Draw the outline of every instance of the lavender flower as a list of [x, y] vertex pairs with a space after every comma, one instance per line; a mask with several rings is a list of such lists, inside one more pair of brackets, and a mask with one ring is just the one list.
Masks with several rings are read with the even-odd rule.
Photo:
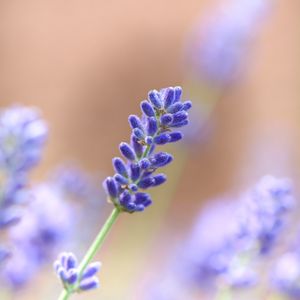
[[[196, 223], [191, 235], [185, 246], [183, 259], [181, 260], [183, 264], [181, 272], [184, 278], [195, 282], [206, 288], [211, 287], [214, 283], [214, 279], [218, 276], [226, 276], [226, 282], [230, 281], [232, 285], [236, 285], [230, 275], [231, 264], [234, 260], [241, 249], [245, 246], [239, 239], [239, 224], [236, 219], [238, 207], [235, 203], [226, 203], [225, 201], [218, 203], [206, 210], [200, 216]], [[242, 282], [242, 278], [236, 278], [238, 282]], [[221, 226], [221, 224], [226, 224], [226, 226]]]
[[64, 252], [59, 255], [59, 257], [54, 264], [54, 268], [58, 277], [60, 278], [65, 289], [66, 290], [71, 293], [90, 290], [99, 287], [99, 279], [95, 276], [99, 270], [102, 265], [98, 262], [90, 263], [81, 275], [79, 271], [77, 265], [77, 260], [73, 253], [69, 253]]
[[[281, 231], [284, 222], [285, 214], [292, 206], [294, 199], [291, 194], [291, 184], [289, 180], [285, 179], [278, 179], [268, 176], [262, 178], [254, 188], [243, 197], [241, 203], [231, 204], [220, 204], [205, 212], [200, 218], [193, 232], [188, 244], [183, 261], [187, 267], [187, 275], [204, 285], [209, 286], [217, 276], [221, 276], [228, 285], [237, 287], [248, 286], [255, 283], [257, 279], [257, 274], [252, 270], [252, 263], [262, 255], [268, 253], [273, 247]], [[226, 223], [226, 227], [221, 225]]]
[[43, 265], [53, 258], [55, 254], [65, 243], [70, 234], [74, 224], [75, 217], [68, 203], [63, 201], [58, 190], [52, 185], [43, 184], [36, 187], [32, 190], [32, 195], [33, 199], [28, 205], [28, 209], [24, 213], [20, 222], [16, 225], [10, 228], [8, 232], [12, 250], [12, 255], [7, 261], [2, 269], [2, 276], [8, 285], [12, 286], [14, 289], [22, 287], [38, 272]]
[[240, 216], [241, 234], [257, 241], [258, 248], [261, 253], [267, 253], [272, 247], [280, 232], [285, 220], [285, 215], [292, 207], [295, 201], [292, 192], [292, 187], [290, 179], [278, 179], [271, 176], [265, 176], [260, 181], [245, 197], [245, 204]]
[[[190, 63], [192, 67], [201, 77], [218, 85], [226, 85], [236, 79], [241, 68], [247, 47], [251, 41], [253, 34], [259, 26], [260, 21], [265, 14], [267, 9], [270, 4], [269, 0], [230, 0], [215, 13], [214, 17], [205, 24], [205, 28], [197, 29], [197, 33], [192, 38], [189, 54]], [[203, 21], [200, 26], [203, 27]]]
[[0, 206], [0, 228], [16, 223], [20, 218], [20, 214], [15, 205], [22, 201], [24, 197], [24, 188], [27, 184], [29, 171], [39, 162], [47, 136], [47, 127], [44, 121], [40, 119], [38, 111], [33, 108], [28, 108], [20, 106], [16, 106], [1, 112], [0, 117]]
[[89, 203], [90, 205], [93, 201], [99, 205], [99, 198], [102, 198], [103, 194], [102, 190], [99, 186], [95, 179], [80, 168], [76, 166], [68, 165], [64, 165], [57, 168], [51, 175], [51, 184], [61, 193], [63, 198], [67, 197], [72, 199], [81, 201], [84, 200], [84, 203]]
[[113, 164], [116, 174], [112, 177], [108, 177], [104, 182], [105, 189], [112, 203], [119, 209], [130, 213], [144, 210], [147, 206], [151, 205], [152, 201], [149, 194], [142, 191], [163, 184], [166, 180], [166, 176], [162, 174], [153, 175], [156, 170], [170, 163], [174, 159], [171, 155], [165, 152], [155, 152], [156, 146], [179, 141], [182, 137], [181, 133], [175, 129], [185, 126], [188, 122], [188, 111], [192, 106], [190, 101], [181, 102], [182, 89], [179, 87], [170, 87], [158, 91], [154, 90], [149, 92], [148, 99], [141, 102], [141, 109], [143, 114], [141, 118], [135, 115], [129, 116], [129, 123], [132, 129], [131, 141], [131, 145], [122, 142], [119, 148], [126, 161], [118, 157], [113, 159]]

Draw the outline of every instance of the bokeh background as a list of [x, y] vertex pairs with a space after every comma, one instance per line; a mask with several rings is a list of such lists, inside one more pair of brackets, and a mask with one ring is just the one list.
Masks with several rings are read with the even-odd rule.
[[[117, 155], [119, 142], [127, 140], [130, 132], [126, 117], [131, 113], [139, 113], [139, 102], [146, 97], [148, 90], [173, 85], [183, 85], [184, 96], [196, 102], [206, 101], [207, 93], [190, 84], [190, 71], [185, 57], [187, 44], [195, 25], [213, 11], [221, 1], [153, 1], [141, 0], [113, 1], [79, 0], [69, 1], [45, 0], [9, 1], [1, 0], [0, 5], [0, 101], [1, 107], [16, 103], [39, 107], [50, 127], [50, 135], [45, 156], [33, 176], [34, 181], [42, 181], [52, 167], [72, 160], [89, 172], [98, 176], [100, 185], [103, 178], [112, 173], [111, 158]], [[273, 7], [260, 27], [243, 59], [246, 68], [239, 80], [222, 90], [217, 102], [205, 123], [205, 130], [199, 139], [191, 140], [179, 149], [174, 147], [169, 149], [178, 159], [167, 169], [170, 183], [154, 192], [155, 204], [143, 214], [124, 215], [120, 218], [98, 256], [104, 265], [100, 274], [101, 288], [85, 295], [74, 296], [74, 299], [86, 299], [127, 300], [143, 299], [142, 292], [147, 293], [147, 282], [151, 280], [165, 268], [169, 257], [189, 230], [194, 218], [206, 201], [223, 196], [235, 197], [264, 174], [291, 177], [297, 184], [300, 179], [299, 143], [300, 107], [300, 2], [296, 0], [282, 1], [273, 2]], [[56, 299], [61, 288], [50, 263], [31, 285], [6, 299]], [[91, 229], [93, 233], [101, 226], [110, 208], [108, 204], [100, 207], [104, 212]], [[84, 242], [78, 252], [82, 252], [88, 245]], [[84, 232], [87, 225], [83, 222], [81, 226]]]

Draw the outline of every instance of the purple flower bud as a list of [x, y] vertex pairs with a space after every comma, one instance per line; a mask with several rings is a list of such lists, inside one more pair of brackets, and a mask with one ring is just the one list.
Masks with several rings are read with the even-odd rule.
[[137, 192], [138, 190], [138, 186], [137, 185], [132, 183], [132, 184], [129, 185], [129, 189], [133, 192]]
[[94, 276], [95, 277], [90, 277], [81, 281], [79, 285], [80, 290], [85, 291], [94, 289], [99, 287], [99, 282], [98, 278]]
[[165, 133], [163, 133], [159, 135], [154, 138], [154, 143], [159, 145], [163, 145], [169, 142], [171, 138], [169, 134]]
[[166, 125], [170, 124], [173, 120], [172, 114], [164, 114], [166, 115], [162, 115], [160, 120], [162, 125]]
[[166, 175], [164, 174], [157, 174], [159, 175], [155, 175], [154, 178], [153, 176], [154, 182], [153, 186], [157, 186], [163, 184], [167, 179]]
[[161, 109], [163, 106], [161, 98], [159, 92], [155, 90], [153, 90], [148, 93], [148, 97], [150, 101], [157, 109]]
[[145, 158], [141, 160], [139, 164], [142, 170], [144, 170], [148, 169], [151, 165], [151, 163], [148, 158]]
[[183, 104], [183, 110], [187, 111], [191, 109], [192, 107], [192, 102], [190, 101], [185, 101]]
[[144, 147], [140, 142], [138, 138], [134, 135], [132, 135], [131, 138], [131, 144], [135, 152], [137, 157], [140, 157], [143, 153]]
[[73, 253], [69, 253], [67, 258], [66, 259], [66, 268], [67, 270], [72, 269], [77, 265], [77, 261], [75, 255]]
[[116, 198], [118, 194], [118, 187], [115, 181], [112, 177], [107, 177], [104, 182], [104, 187], [106, 190], [108, 194], [111, 198]]
[[113, 160], [113, 165], [116, 172], [125, 177], [128, 177], [128, 173], [127, 168], [125, 164], [121, 158], [117, 157], [116, 156]]
[[181, 102], [175, 102], [174, 104], [170, 106], [167, 110], [168, 113], [172, 113], [173, 114], [178, 112], [182, 110], [184, 106]]
[[141, 129], [137, 128], [136, 127], [133, 131], [133, 134], [138, 138], [136, 139], [143, 140], [145, 138], [145, 134], [144, 133]]
[[[135, 194], [135, 203], [138, 204], [144, 204], [142, 205], [147, 206], [151, 204], [151, 198], [149, 194], [145, 193], [142, 193], [140, 192]], [[150, 201], [150, 204], [149, 203]]]
[[136, 181], [140, 176], [140, 168], [139, 164], [135, 163], [132, 163], [130, 166], [131, 173], [131, 177], [132, 181]]
[[154, 155], [154, 156], [150, 158], [151, 165], [155, 168], [161, 167], [166, 165], [172, 161], [173, 157], [169, 154], [165, 152], [160, 152]]
[[157, 121], [155, 117], [150, 117], [149, 119], [148, 117], [147, 124], [147, 131], [148, 135], [153, 136], [157, 131], [158, 130]]
[[98, 272], [101, 266], [101, 263], [99, 262], [94, 262], [88, 265], [88, 266], [83, 273], [81, 278], [82, 280], [87, 278], [92, 277]]
[[67, 276], [67, 282], [71, 285], [75, 284], [75, 282], [76, 282], [78, 278], [78, 274], [77, 269], [70, 269]]
[[121, 185], [127, 185], [129, 182], [127, 178], [119, 174], [115, 174], [114, 177], [115, 181], [119, 183]]
[[170, 143], [179, 141], [180, 140], [184, 137], [183, 136], [181, 132], [171, 132], [170, 134], [169, 132], [170, 138], [171, 136]]
[[173, 104], [175, 95], [175, 92], [173, 87], [168, 87], [170, 88], [163, 89], [161, 92], [162, 96], [164, 100], [164, 107], [167, 108], [171, 105]]
[[179, 128], [184, 126], [188, 124], [190, 122], [187, 120], [183, 120], [185, 121], [178, 122], [176, 123], [174, 122], [168, 126], [175, 128]]
[[132, 198], [130, 193], [126, 190], [120, 195], [120, 204], [125, 207], [127, 207], [128, 203], [131, 202], [131, 198]]
[[67, 259], [69, 255], [70, 254], [66, 252], [62, 252], [59, 256], [59, 261], [62, 267], [63, 266], [66, 270], [67, 266], [66, 264], [67, 260]]
[[136, 205], [135, 211], [141, 212], [145, 210], [145, 209], [144, 205], [140, 204], [141, 205]]
[[155, 117], [155, 111], [152, 105], [146, 100], [145, 100], [141, 102], [141, 108], [144, 114], [149, 117]]
[[187, 119], [188, 115], [189, 114], [185, 111], [181, 111], [176, 113], [173, 115], [173, 123], [178, 123], [183, 121]]
[[136, 158], [134, 151], [127, 143], [122, 142], [119, 147], [119, 148], [121, 152], [124, 156], [125, 157], [129, 160], [130, 160], [134, 161]]
[[174, 91], [175, 95], [174, 98], [174, 102], [176, 102], [180, 101], [182, 93], [182, 88], [180, 86], [176, 86], [175, 88], [174, 86]]
[[62, 267], [61, 267], [57, 270], [57, 274], [62, 281], [65, 282], [69, 279], [68, 278], [67, 271]]
[[132, 129], [138, 128], [143, 131], [143, 126], [141, 121], [139, 117], [135, 115], [130, 115], [128, 119], [130, 125]]
[[138, 187], [142, 189], [146, 189], [152, 186], [155, 182], [156, 181], [152, 178], [154, 177], [148, 177], [141, 179], [138, 183]]
[[153, 138], [151, 136], [147, 136], [146, 138], [145, 136], [145, 141], [147, 145], [151, 145], [153, 142]]
[[131, 202], [126, 205], [126, 209], [129, 211], [135, 211], [136, 209], [136, 204], [132, 202]]

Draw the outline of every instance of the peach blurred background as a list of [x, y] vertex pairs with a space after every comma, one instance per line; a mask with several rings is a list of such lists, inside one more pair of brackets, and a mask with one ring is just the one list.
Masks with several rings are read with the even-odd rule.
[[[145, 0], [111, 1], [80, 0], [68, 1], [46, 0], [8, 1], [2, 0], [0, 4], [0, 92], [1, 106], [17, 103], [39, 106], [52, 130], [44, 159], [35, 175], [36, 180], [43, 179], [52, 167], [65, 161], [74, 160], [89, 171], [108, 175], [112, 173], [111, 158], [118, 153], [117, 145], [130, 135], [126, 117], [131, 113], [138, 113], [139, 103], [150, 89], [173, 85], [188, 86], [183, 56], [186, 39], [193, 25], [219, 1], [149, 1]], [[167, 172], [170, 176], [170, 184], [174, 183], [178, 187], [174, 195], [167, 187], [164, 195], [173, 198], [172, 204], [166, 204], [160, 196], [163, 188], [155, 192], [156, 203], [145, 213], [121, 217], [98, 257], [104, 264], [100, 274], [101, 288], [86, 295], [74, 296], [74, 299], [136, 300], [141, 298], [136, 293], [144, 276], [151, 277], [161, 270], [171, 251], [185, 234], [205, 200], [224, 195], [237, 195], [264, 174], [269, 173], [281, 176], [290, 176], [298, 183], [300, 176], [299, 146], [300, 86], [300, 4], [298, 0], [282, 1], [278, 0], [255, 41], [250, 56], [245, 56], [249, 68], [240, 83], [224, 93], [211, 117], [213, 128], [210, 136], [201, 143], [188, 149], [188, 159], [179, 158]], [[36, 280], [35, 284], [18, 294], [12, 299], [56, 299], [61, 287], [49, 267], [44, 275]], [[179, 180], [173, 171], [181, 166], [183, 170]], [[200, 94], [193, 101], [200, 101], [204, 97]], [[187, 97], [192, 94], [188, 89], [184, 91]], [[171, 148], [176, 157], [178, 150]], [[99, 228], [103, 220], [94, 226]]]

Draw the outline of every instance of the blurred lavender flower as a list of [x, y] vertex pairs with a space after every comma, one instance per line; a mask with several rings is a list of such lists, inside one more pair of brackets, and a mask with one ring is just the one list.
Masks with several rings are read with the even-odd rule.
[[2, 275], [7, 283], [15, 288], [21, 287], [30, 280], [43, 265], [54, 257], [55, 253], [64, 245], [74, 225], [75, 216], [68, 203], [63, 201], [54, 186], [44, 184], [36, 187], [32, 192], [34, 200], [29, 203], [28, 209], [24, 214], [20, 222], [9, 230], [9, 235], [12, 245], [12, 257], [6, 263], [2, 271]]
[[103, 195], [103, 190], [99, 187], [98, 182], [95, 182], [94, 178], [78, 167], [69, 165], [63, 165], [56, 169], [51, 176], [51, 181], [54, 186], [59, 190], [63, 197], [69, 197], [75, 200], [84, 200], [84, 203], [89, 203], [95, 202], [100, 203], [99, 199], [101, 199]]
[[28, 173], [40, 160], [48, 132], [47, 127], [44, 121], [40, 119], [39, 113], [36, 109], [19, 106], [17, 106], [2, 111], [0, 115], [0, 229], [18, 221], [21, 215], [14, 205], [28, 198], [24, 188], [27, 184]]
[[182, 89], [179, 87], [169, 87], [159, 91], [153, 90], [148, 93], [148, 100], [141, 101], [141, 109], [143, 113], [141, 120], [137, 115], [129, 115], [129, 122], [132, 129], [131, 144], [121, 143], [119, 148], [121, 153], [127, 161], [126, 164], [122, 159], [117, 157], [113, 159], [113, 163], [116, 174], [112, 177], [108, 177], [104, 182], [105, 189], [110, 199], [114, 205], [122, 211], [131, 212], [142, 211], [152, 203], [150, 195], [140, 191], [160, 185], [166, 181], [166, 177], [164, 174], [152, 175], [159, 168], [165, 166], [170, 163], [173, 159], [171, 155], [165, 152], [160, 152], [154, 153], [156, 146], [179, 141], [183, 137], [180, 131], [173, 131], [188, 124], [188, 111], [191, 107], [191, 101], [181, 102]]
[[[201, 215], [191, 235], [184, 252], [183, 262], [185, 265], [183, 269], [183, 276], [190, 280], [194, 281], [202, 286], [207, 288], [212, 286], [216, 277], [221, 275], [226, 277], [226, 281], [232, 285], [237, 285], [243, 281], [243, 285], [254, 283], [248, 274], [247, 270], [238, 265], [238, 259], [237, 254], [244, 249], [245, 245], [243, 241], [239, 239], [239, 223], [237, 222], [238, 206], [234, 203], [227, 203], [225, 201], [218, 203], [206, 210]], [[240, 276], [233, 274], [233, 264], [237, 265], [236, 271]]]
[[273, 284], [278, 290], [292, 299], [299, 299], [300, 295], [300, 257], [299, 252], [293, 251], [295, 252], [287, 252], [277, 260], [275, 266], [272, 270], [271, 277]]
[[207, 287], [212, 284], [217, 276], [221, 276], [228, 285], [236, 287], [248, 286], [254, 284], [257, 279], [256, 275], [252, 268], [253, 262], [261, 255], [269, 252], [272, 248], [279, 234], [284, 222], [284, 215], [292, 206], [294, 199], [291, 194], [291, 184], [289, 180], [285, 179], [277, 179], [271, 176], [267, 176], [262, 178], [254, 188], [244, 197], [240, 203], [231, 204], [221, 203], [206, 211], [199, 219], [193, 231], [184, 255], [183, 261], [186, 267], [186, 276]]
[[54, 268], [58, 277], [60, 278], [63, 284], [64, 288], [68, 291], [72, 293], [81, 291], [85, 291], [97, 288], [99, 285], [99, 279], [95, 276], [99, 270], [101, 266], [100, 262], [95, 262], [88, 265], [84, 272], [80, 275], [77, 265], [77, 260], [73, 253], [68, 253], [64, 252], [59, 255], [59, 257], [54, 263]]
[[260, 253], [267, 253], [272, 247], [277, 237], [280, 232], [285, 220], [285, 213], [289, 211], [295, 202], [295, 200], [292, 194], [292, 185], [290, 179], [278, 179], [271, 176], [265, 176], [260, 181], [246, 196], [244, 200], [245, 204], [240, 215], [241, 234], [257, 241], [257, 245]]
[[85, 197], [89, 188], [89, 181], [85, 174], [80, 170], [78, 168], [72, 167], [60, 167], [59, 169], [54, 172], [53, 179], [56, 185], [60, 186], [60, 188], [63, 192], [75, 195], [75, 197]]
[[194, 71], [204, 79], [218, 85], [225, 85], [231, 82], [237, 78], [245, 57], [245, 53], [253, 35], [260, 24], [270, 5], [270, 0], [232, 0], [223, 5], [213, 17], [206, 24], [203, 30], [203, 22], [201, 22], [201, 30], [197, 29], [191, 40], [189, 47], [188, 59], [190, 60], [190, 64]]

